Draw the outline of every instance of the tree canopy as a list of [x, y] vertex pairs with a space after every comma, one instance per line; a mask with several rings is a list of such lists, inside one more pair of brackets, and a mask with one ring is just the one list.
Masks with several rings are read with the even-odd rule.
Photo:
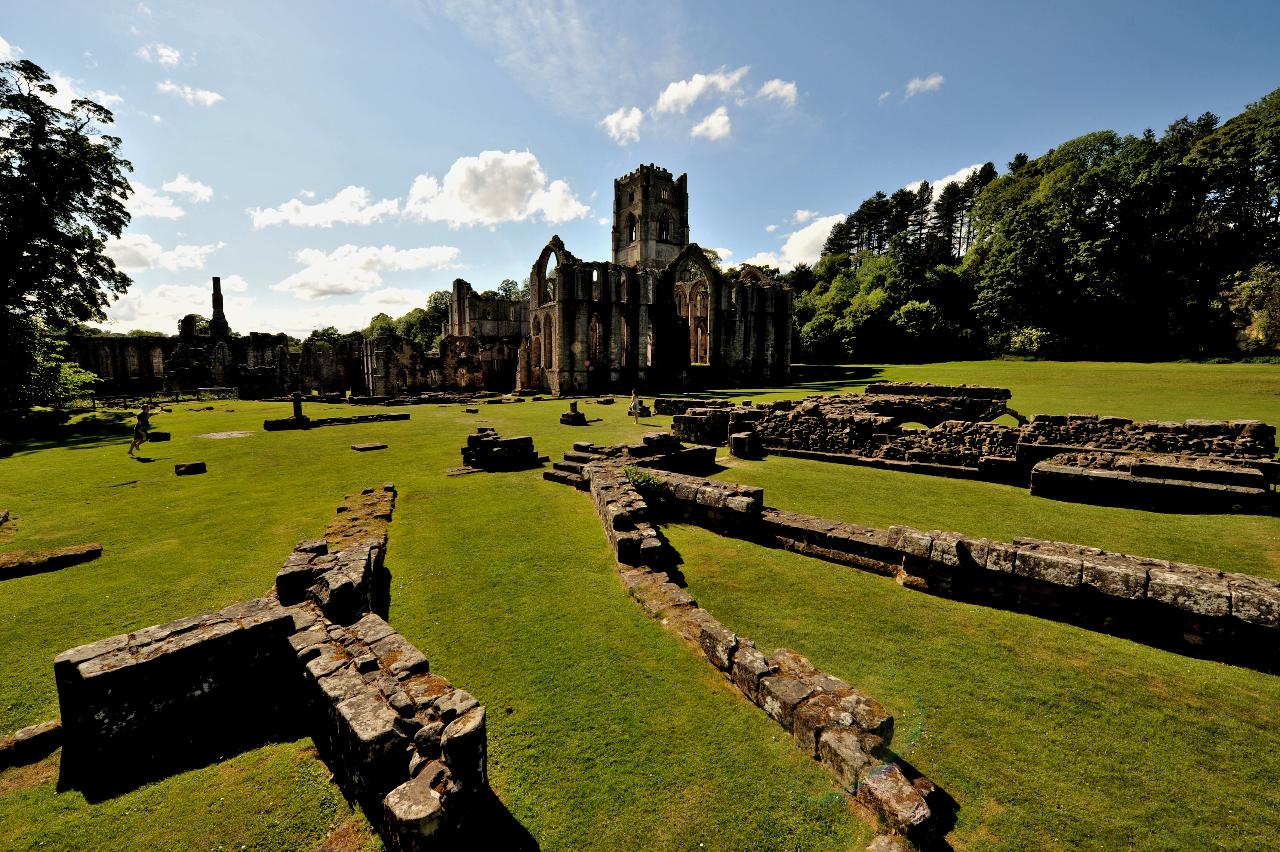
[[0, 409], [54, 401], [64, 385], [48, 377], [63, 372], [57, 337], [75, 322], [105, 319], [104, 307], [117, 295], [126, 291], [132, 281], [105, 252], [107, 238], [118, 237], [131, 219], [124, 205], [132, 190], [125, 176], [133, 166], [119, 155], [121, 140], [102, 131], [114, 121], [110, 110], [88, 99], [74, 99], [67, 111], [50, 103], [57, 91], [47, 74], [31, 60], [0, 62], [0, 341]]
[[1272, 296], [1280, 260], [1280, 90], [1276, 90], [1222, 125], [1214, 114], [1176, 120], [1161, 134], [1124, 135], [1102, 130], [1070, 140], [1036, 158], [1018, 153], [1001, 176], [992, 162], [939, 189], [924, 183], [888, 194], [877, 192], [831, 229], [820, 261], [811, 269], [798, 267], [786, 276], [796, 293], [796, 352], [798, 358], [912, 360], [1006, 353], [1058, 357], [1137, 358], [1198, 357], [1279, 348], [1280, 294]]

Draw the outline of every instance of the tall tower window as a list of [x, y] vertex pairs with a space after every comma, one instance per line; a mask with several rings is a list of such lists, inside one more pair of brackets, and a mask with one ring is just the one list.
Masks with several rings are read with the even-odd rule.
[[626, 230], [628, 237], [628, 242], [635, 242], [637, 239], [637, 220], [633, 214], [628, 214], [626, 221]]
[[658, 239], [662, 241], [671, 241], [672, 224], [670, 214], [664, 211], [659, 217], [658, 232]]

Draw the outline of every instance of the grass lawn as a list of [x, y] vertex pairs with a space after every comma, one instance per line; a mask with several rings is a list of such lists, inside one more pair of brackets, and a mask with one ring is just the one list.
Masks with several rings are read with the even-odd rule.
[[[295, 541], [319, 534], [344, 492], [393, 479], [401, 492], [390, 534], [391, 622], [430, 657], [433, 667], [488, 705], [492, 787], [544, 848], [861, 848], [871, 832], [849, 813], [820, 768], [624, 594], [588, 498], [530, 472], [445, 478], [468, 431], [492, 424], [504, 435], [532, 434], [539, 451], [557, 458], [577, 439], [610, 444], [668, 425], [667, 417], [631, 424], [623, 405], [582, 407], [597, 422], [582, 430], [557, 425], [565, 402], [499, 406], [408, 408], [412, 421], [266, 434], [261, 419], [286, 415], [285, 404], [228, 402], [202, 412], [185, 403], [155, 419], [174, 441], [145, 448], [153, 464], [127, 459], [127, 435], [24, 446], [0, 464], [0, 502], [17, 520], [0, 531], [0, 550], [100, 541], [102, 559], [50, 574], [0, 582], [0, 732], [57, 715], [51, 658], [66, 647], [263, 594]], [[903, 753], [961, 802], [956, 846], [1253, 844], [1274, 822], [1280, 767], [1270, 745], [1280, 709], [1280, 679], [1187, 659], [1070, 627], [909, 593], [884, 580], [683, 528], [671, 529], [693, 592], [715, 616], [765, 645], [788, 644], [877, 695], [899, 716]], [[0, 847], [145, 848], [309, 848], [338, 828], [350, 845], [375, 844], [303, 741], [273, 745], [91, 806], [77, 793], [54, 793], [55, 761], [0, 773]], [[1279, 528], [1271, 518], [1168, 516], [1034, 500], [1018, 489], [782, 459], [733, 466], [720, 475], [763, 485], [772, 505], [871, 524], [905, 523], [999, 536], [1038, 535], [1280, 576]], [[874, 377], [1007, 385], [1022, 412], [1096, 411], [1143, 418], [1244, 417], [1280, 422], [1280, 373], [1272, 366], [979, 363], [876, 368]], [[768, 392], [774, 398], [857, 386], [873, 374]], [[206, 460], [205, 476], [175, 478], [174, 461]], [[350, 443], [388, 442], [386, 452], [354, 453]], [[210, 440], [199, 434], [254, 429], [250, 437]]]

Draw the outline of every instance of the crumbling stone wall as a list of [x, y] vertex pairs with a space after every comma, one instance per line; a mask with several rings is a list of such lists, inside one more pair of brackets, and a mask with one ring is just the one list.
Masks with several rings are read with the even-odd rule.
[[1228, 512], [1265, 512], [1269, 510], [1271, 499], [1270, 486], [1274, 478], [1254, 463], [1235, 459], [1090, 451], [1058, 454], [1033, 466], [1030, 485], [1032, 494], [1054, 499], [1145, 508], [1159, 511]]
[[322, 539], [300, 543], [277, 576], [275, 589], [266, 597], [72, 649], [56, 658], [55, 673], [65, 733], [64, 780], [97, 796], [161, 773], [218, 759], [229, 751], [280, 738], [312, 737], [346, 793], [359, 802], [389, 848], [411, 850], [458, 844], [478, 799], [487, 792], [485, 711], [475, 698], [432, 671], [425, 656], [384, 621], [388, 600], [384, 556], [395, 491], [391, 484], [347, 497]]

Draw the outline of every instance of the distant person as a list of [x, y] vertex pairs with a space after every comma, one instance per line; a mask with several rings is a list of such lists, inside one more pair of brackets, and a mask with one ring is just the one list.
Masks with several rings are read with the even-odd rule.
[[628, 413], [632, 415], [638, 426], [640, 413], [643, 407], [643, 402], [638, 396], [637, 390], [633, 389], [628, 410]]
[[128, 452], [130, 457], [137, 457], [133, 454], [143, 443], [147, 441], [150, 428], [150, 403], [143, 403], [142, 409], [138, 415], [135, 427], [133, 440]]

